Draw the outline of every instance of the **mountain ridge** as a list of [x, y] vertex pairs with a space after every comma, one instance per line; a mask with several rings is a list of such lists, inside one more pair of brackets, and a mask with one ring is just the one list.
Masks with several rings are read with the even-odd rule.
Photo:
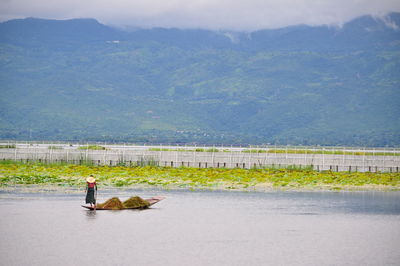
[[265, 30], [247, 33], [154, 28], [128, 32], [103, 25], [93, 19], [80, 19], [65, 21], [42, 20], [33, 18], [0, 23], [0, 83], [2, 95], [0, 110], [0, 138], [15, 139], [90, 139], [94, 140], [115, 139], [130, 141], [162, 142], [253, 143], [392, 146], [400, 145], [400, 94], [400, 48], [399, 13], [391, 13], [386, 22], [369, 17], [362, 17], [345, 24], [340, 29], [326, 26], [315, 27], [302, 25], [273, 30]]
[[[308, 25], [295, 25], [282, 28], [272, 29], [264, 29], [247, 32], [221, 30], [217, 31], [201, 29], [189, 29], [167, 28], [156, 27], [147, 29], [141, 28], [137, 28], [134, 30], [125, 30], [122, 28], [114, 27], [99, 23], [95, 18], [81, 18], [62, 20], [57, 20], [36, 18], [28, 17], [30, 18], [8, 20], [0, 23], [0, 30], [8, 27], [10, 32], [1, 32], [2, 37], [13, 32], [20, 34], [21, 26], [26, 29], [25, 35], [29, 31], [35, 31], [36, 35], [40, 35], [43, 30], [53, 30], [49, 33], [53, 34], [59, 31], [67, 31], [67, 35], [79, 27], [79, 31], [88, 35], [93, 34], [97, 36], [100, 32], [104, 34], [104, 39], [109, 39], [110, 37], [131, 38], [135, 38], [135, 34], [139, 33], [139, 38], [153, 40], [151, 37], [164, 38], [168, 38], [167, 33], [182, 33], [186, 34], [191, 33], [211, 33], [220, 37], [225, 36], [226, 39], [233, 40], [225, 34], [235, 34], [244, 40], [253, 40], [255, 35], [265, 33], [274, 33], [268, 37], [276, 37], [289, 34], [293, 32], [306, 31], [312, 29], [315, 31], [328, 29], [332, 37], [344, 32], [349, 28], [361, 30], [366, 30], [366, 27], [370, 26], [369, 31], [381, 31], [387, 29], [392, 29], [395, 31], [400, 31], [400, 13], [392, 12], [385, 16], [376, 18], [369, 15], [360, 16], [346, 23], [341, 27], [329, 25], [310, 26]], [[147, 36], [140, 33], [147, 32]], [[106, 38], [104, 33], [109, 34]], [[30, 28], [26, 28], [27, 24]], [[47, 34], [50, 32], [44, 32]]]

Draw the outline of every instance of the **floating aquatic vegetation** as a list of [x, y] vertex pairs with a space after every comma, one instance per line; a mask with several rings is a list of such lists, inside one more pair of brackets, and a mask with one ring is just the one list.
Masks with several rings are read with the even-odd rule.
[[96, 145], [88, 145], [84, 146], [78, 147], [78, 149], [84, 150], [88, 149], [86, 150], [106, 150], [106, 148], [102, 146]]
[[110, 186], [122, 187], [131, 186], [157, 186], [167, 188], [179, 187], [212, 188], [223, 188], [233, 186], [239, 189], [261, 189], [274, 187], [327, 189], [337, 187], [344, 189], [375, 189], [400, 189], [400, 173], [376, 173], [318, 171], [310, 169], [248, 169], [192, 168], [188, 167], [182, 168], [160, 167], [147, 166], [143, 167], [101, 166], [75, 165], [62, 165], [35, 163], [27, 163], [4, 161], [0, 161], [0, 187], [18, 184], [39, 184], [66, 185], [83, 187], [87, 181], [82, 177], [94, 174], [99, 182], [100, 188]]
[[8, 144], [6, 145], [0, 145], [0, 149], [15, 149], [16, 147], [16, 145], [14, 144]]

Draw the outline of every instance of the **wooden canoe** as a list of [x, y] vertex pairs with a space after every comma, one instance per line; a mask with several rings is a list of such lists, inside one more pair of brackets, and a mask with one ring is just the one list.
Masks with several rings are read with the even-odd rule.
[[[125, 208], [121, 210], [130, 209], [144, 209], [149, 207], [155, 204], [164, 199], [166, 198], [162, 196], [157, 196], [147, 199], [143, 199], [150, 203], [150, 206], [146, 207], [129, 208]], [[111, 210], [113, 209], [105, 208], [96, 208], [96, 209], [93, 207], [82, 205], [80, 205], [84, 208], [91, 210]]]

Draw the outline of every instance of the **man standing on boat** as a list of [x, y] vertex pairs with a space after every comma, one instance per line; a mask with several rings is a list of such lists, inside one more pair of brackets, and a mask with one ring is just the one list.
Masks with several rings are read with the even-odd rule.
[[94, 179], [93, 175], [91, 175], [85, 180], [87, 181], [86, 188], [85, 193], [86, 191], [86, 204], [90, 203], [90, 207], [96, 208], [96, 201], [95, 192], [97, 195], [97, 186], [95, 178]]

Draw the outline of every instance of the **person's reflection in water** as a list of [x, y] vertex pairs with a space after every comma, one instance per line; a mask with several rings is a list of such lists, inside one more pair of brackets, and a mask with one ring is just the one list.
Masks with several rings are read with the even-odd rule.
[[86, 218], [89, 220], [95, 219], [96, 217], [96, 210], [87, 210], [86, 212], [85, 210], [86, 216]]

